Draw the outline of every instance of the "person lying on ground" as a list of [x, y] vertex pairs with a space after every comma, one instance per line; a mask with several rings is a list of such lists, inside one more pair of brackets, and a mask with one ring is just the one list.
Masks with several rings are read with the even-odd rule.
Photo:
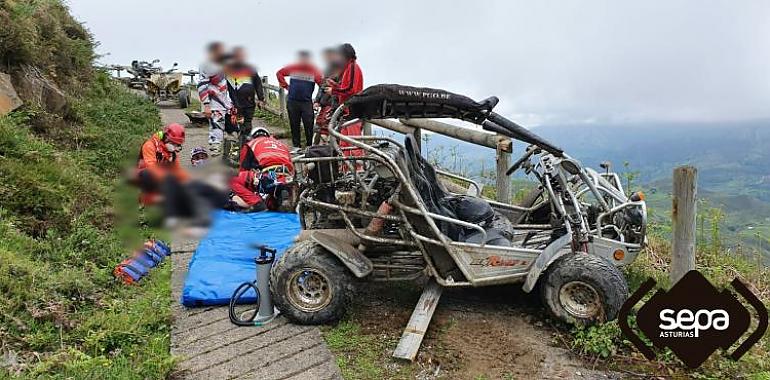
[[[287, 110], [292, 137], [292, 142], [295, 150], [299, 150], [301, 147], [302, 134], [300, 130], [300, 123], [303, 124], [307, 147], [312, 144], [313, 125], [314, 120], [313, 105], [313, 93], [316, 85], [321, 83], [321, 74], [317, 68], [312, 64], [310, 53], [304, 50], [297, 53], [297, 62], [286, 66], [280, 69], [276, 74], [280, 87], [288, 90], [287, 101]], [[290, 76], [290, 83], [286, 82], [285, 76]]]

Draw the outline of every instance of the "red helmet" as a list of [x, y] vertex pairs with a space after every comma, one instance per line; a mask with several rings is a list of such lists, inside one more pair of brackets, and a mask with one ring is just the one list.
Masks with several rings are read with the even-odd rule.
[[164, 136], [165, 141], [180, 145], [184, 144], [185, 136], [185, 129], [183, 125], [176, 123], [172, 123], [165, 126], [163, 130]]

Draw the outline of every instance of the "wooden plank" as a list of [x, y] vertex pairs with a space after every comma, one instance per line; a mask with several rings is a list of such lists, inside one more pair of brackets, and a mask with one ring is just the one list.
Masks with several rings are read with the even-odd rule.
[[697, 169], [692, 166], [682, 166], [674, 169], [673, 178], [672, 211], [672, 255], [671, 266], [669, 275], [673, 285], [689, 271], [695, 269], [695, 243], [696, 221]]
[[422, 341], [430, 323], [433, 314], [441, 296], [443, 289], [435, 280], [431, 279], [425, 288], [416, 306], [406, 327], [398, 345], [393, 353], [393, 357], [413, 361], [416, 356]]
[[[401, 123], [408, 126], [427, 130], [471, 143], [495, 149], [501, 149], [507, 152], [511, 152], [512, 146], [510, 139], [504, 138], [500, 136], [483, 130], [464, 127], [450, 124], [430, 119], [400, 119]], [[501, 139], [503, 142], [501, 145]]]
[[[496, 148], [496, 185], [497, 189], [496, 200], [502, 203], [509, 204], [511, 200], [510, 187], [511, 189], [511, 180], [506, 174], [507, 169], [511, 166], [509, 151], [506, 151], [506, 143], [503, 143]], [[507, 144], [512, 143], [508, 139]]]
[[414, 132], [414, 128], [403, 124], [396, 121], [385, 119], [378, 119], [376, 120], [370, 120], [370, 123], [386, 129], [405, 134], [410, 134]]

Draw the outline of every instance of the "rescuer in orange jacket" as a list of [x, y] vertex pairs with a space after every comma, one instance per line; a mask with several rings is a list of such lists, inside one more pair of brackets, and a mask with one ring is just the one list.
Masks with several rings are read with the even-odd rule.
[[139, 153], [135, 175], [135, 181], [142, 191], [141, 203], [145, 205], [155, 203], [160, 200], [160, 188], [163, 181], [170, 176], [179, 182], [187, 182], [189, 175], [181, 166], [177, 154], [181, 149], [185, 139], [184, 126], [174, 123], [165, 126], [162, 131], [156, 133], [143, 144]]

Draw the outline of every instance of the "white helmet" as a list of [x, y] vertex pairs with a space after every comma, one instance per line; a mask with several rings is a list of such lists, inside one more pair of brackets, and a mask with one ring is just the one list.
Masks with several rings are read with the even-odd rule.
[[256, 127], [251, 130], [249, 137], [253, 139], [260, 136], [268, 137], [270, 135], [269, 131], [266, 128], [262, 127]]

